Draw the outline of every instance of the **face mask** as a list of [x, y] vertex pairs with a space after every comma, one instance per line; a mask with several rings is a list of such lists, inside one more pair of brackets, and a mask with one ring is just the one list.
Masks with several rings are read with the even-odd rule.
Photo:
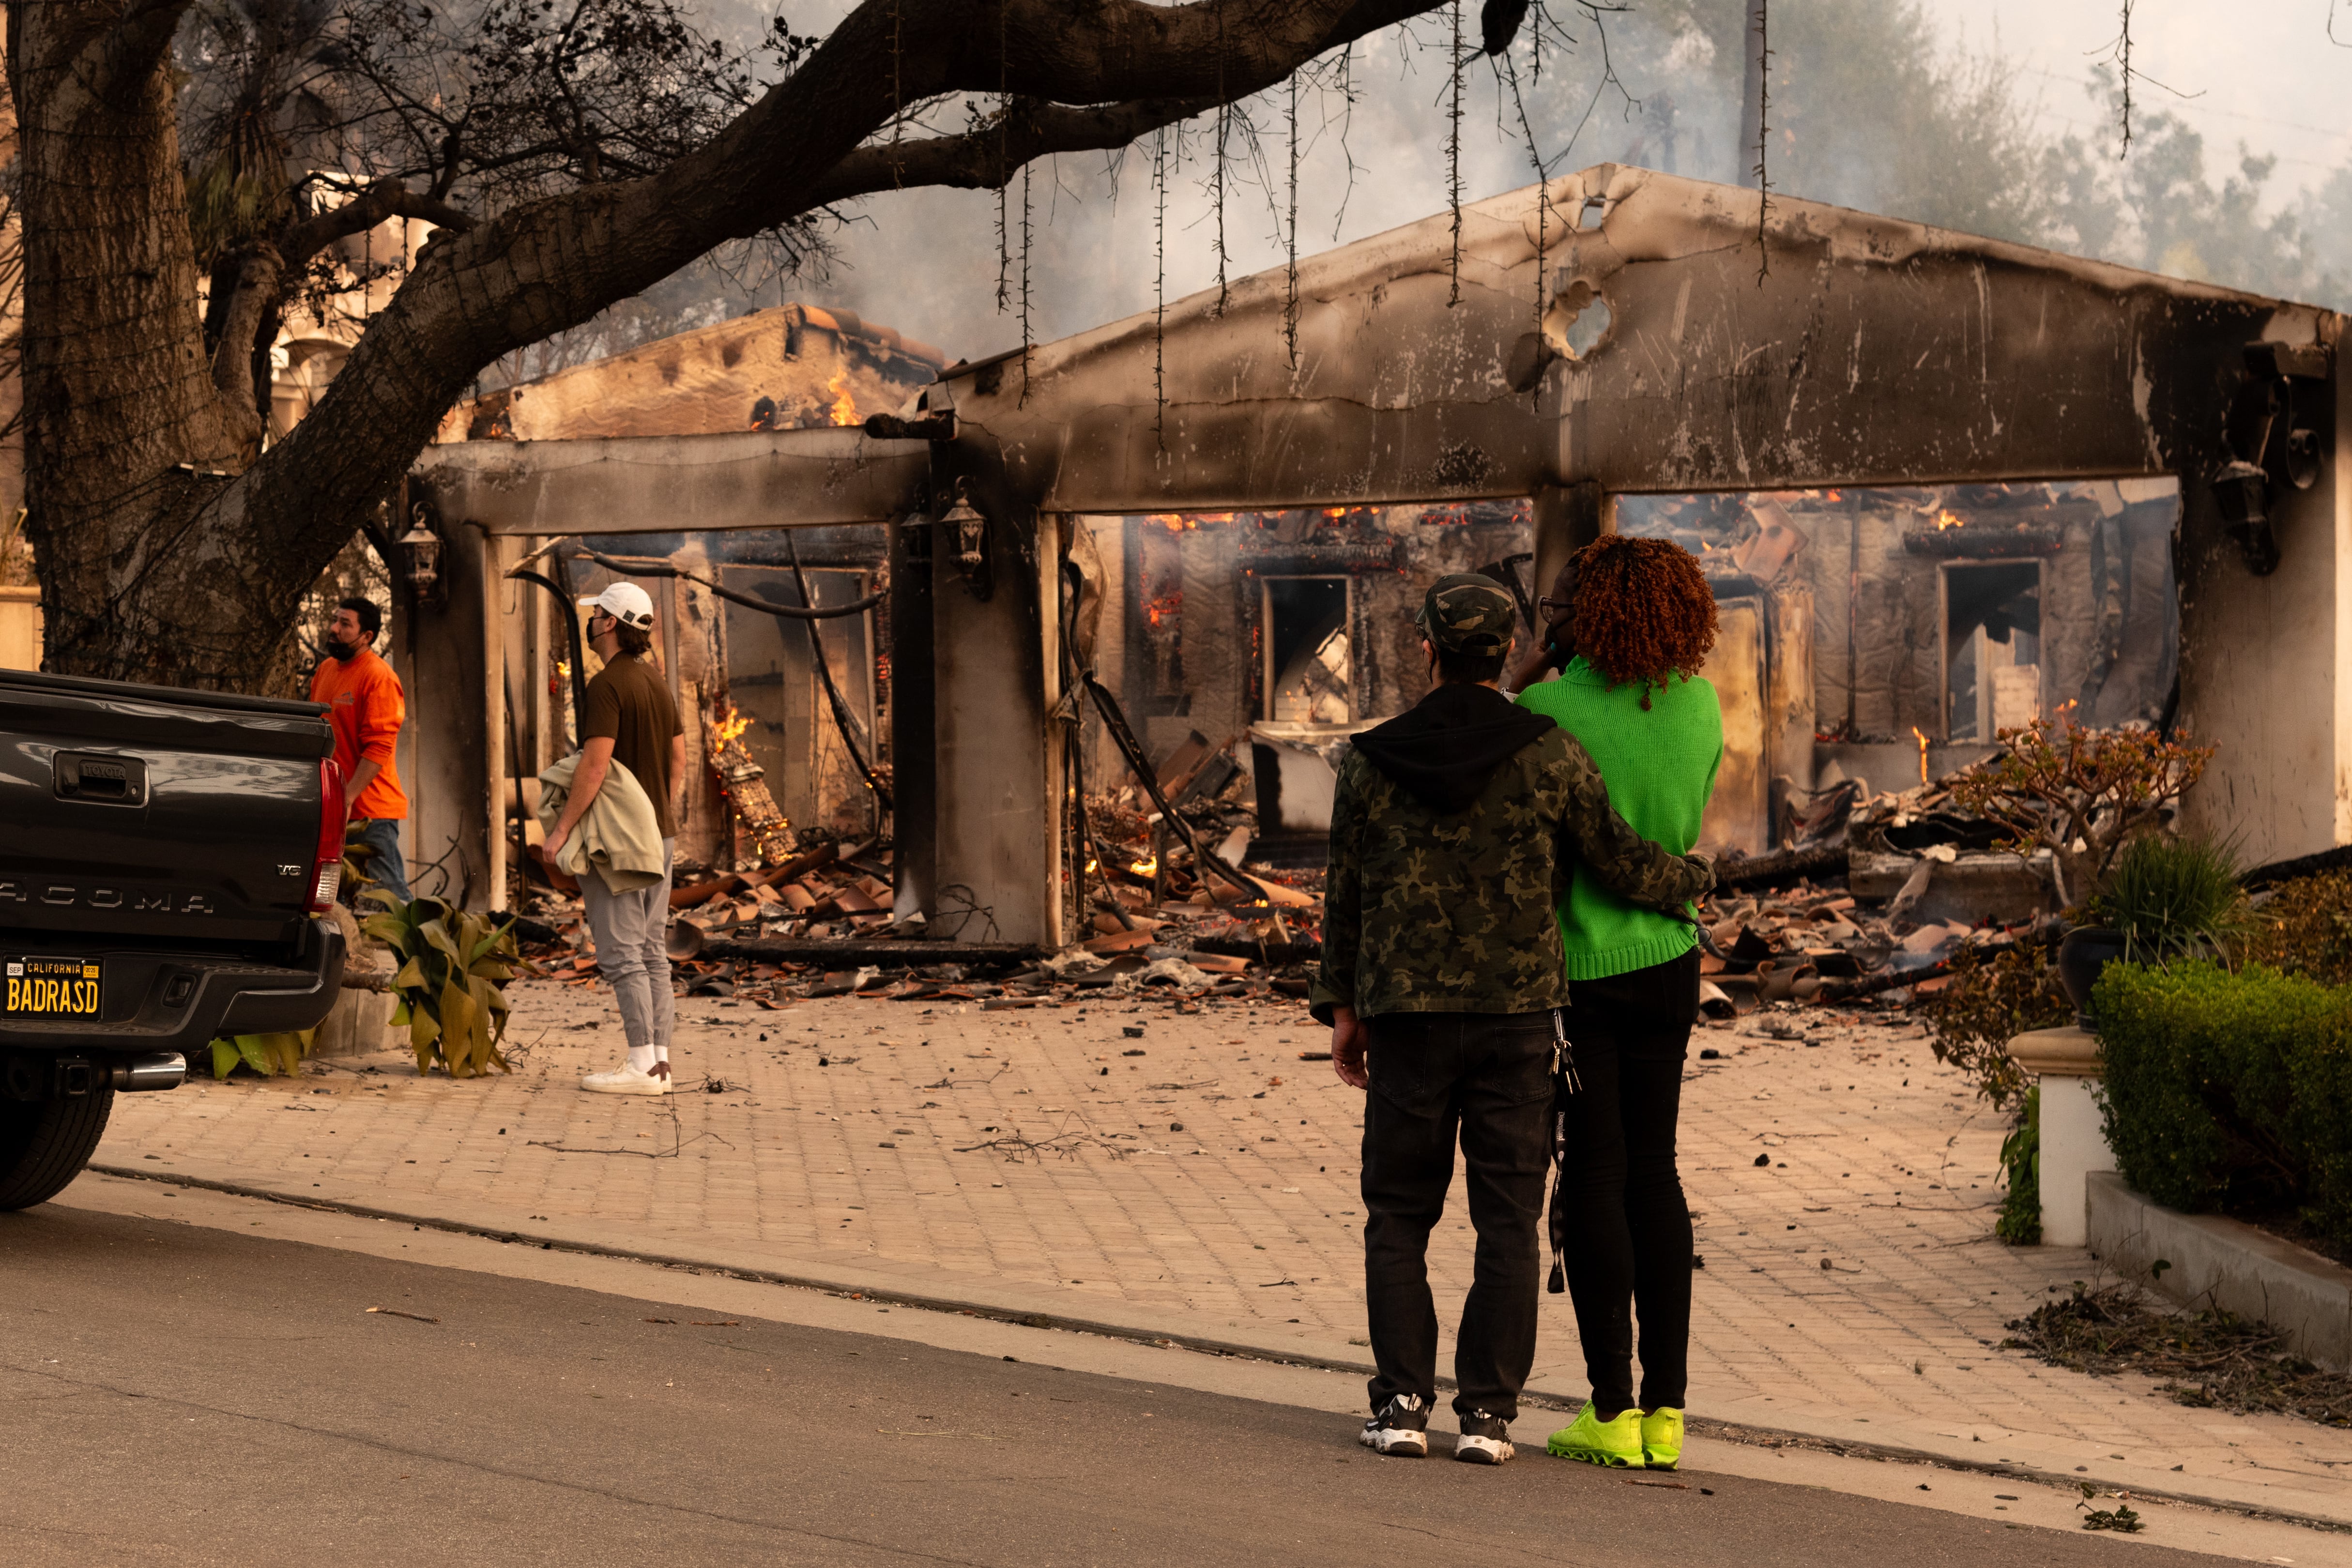
[[362, 648], [362, 644], [342, 643], [334, 637], [331, 632], [321, 642], [319, 650], [322, 655], [331, 656], [341, 661], [347, 662], [355, 657]]

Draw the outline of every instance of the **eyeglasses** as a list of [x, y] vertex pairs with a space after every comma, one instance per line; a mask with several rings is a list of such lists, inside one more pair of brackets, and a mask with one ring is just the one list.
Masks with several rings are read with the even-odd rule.
[[1573, 601], [1556, 599], [1546, 597], [1538, 597], [1536, 602], [1537, 608], [1540, 611], [1548, 612], [1554, 610], [1566, 611], [1571, 607]]

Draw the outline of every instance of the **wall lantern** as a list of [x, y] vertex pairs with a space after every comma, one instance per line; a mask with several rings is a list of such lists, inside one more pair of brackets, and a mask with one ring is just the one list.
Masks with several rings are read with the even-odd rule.
[[989, 596], [986, 518], [971, 506], [965, 492], [965, 481], [958, 478], [951, 505], [938, 520], [955, 547], [958, 570], [974, 596], [984, 600]]
[[443, 582], [442, 559], [444, 542], [432, 524], [427, 507], [421, 503], [412, 510], [412, 528], [397, 541], [403, 573], [413, 599], [418, 603], [439, 602]]
[[2226, 527], [2240, 546], [2247, 569], [2259, 577], [2272, 574], [2281, 563], [2281, 553], [2270, 513], [2280, 486], [2306, 491], [2315, 484], [2322, 467], [2323, 450], [2317, 431], [2297, 423], [2296, 394], [2325, 385], [2332, 372], [2332, 350], [2326, 345], [2259, 341], [2243, 344], [2242, 358], [2249, 375], [2228, 414], [2223, 436], [2228, 460], [2211, 478], [2215, 500]]

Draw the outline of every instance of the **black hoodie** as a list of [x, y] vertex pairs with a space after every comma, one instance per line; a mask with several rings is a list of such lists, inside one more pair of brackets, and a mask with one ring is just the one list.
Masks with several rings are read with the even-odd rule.
[[1450, 682], [1436, 686], [1411, 710], [1354, 737], [1353, 744], [1371, 766], [1433, 812], [1449, 814], [1465, 810], [1476, 802], [1496, 774], [1509, 759], [1555, 725], [1550, 717], [1519, 707], [1491, 686]]

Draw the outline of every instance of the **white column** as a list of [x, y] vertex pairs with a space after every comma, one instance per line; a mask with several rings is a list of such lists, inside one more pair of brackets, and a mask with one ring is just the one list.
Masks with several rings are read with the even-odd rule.
[[2029, 1032], [2010, 1041], [2007, 1053], [2028, 1071], [2037, 1074], [2040, 1089], [2039, 1128], [2039, 1191], [2043, 1244], [2080, 1248], [2087, 1243], [2087, 1175], [2117, 1168], [2104, 1133], [2103, 1116], [2094, 1092], [2102, 1076], [2095, 1038], [2084, 1030], [2073, 1027]]

